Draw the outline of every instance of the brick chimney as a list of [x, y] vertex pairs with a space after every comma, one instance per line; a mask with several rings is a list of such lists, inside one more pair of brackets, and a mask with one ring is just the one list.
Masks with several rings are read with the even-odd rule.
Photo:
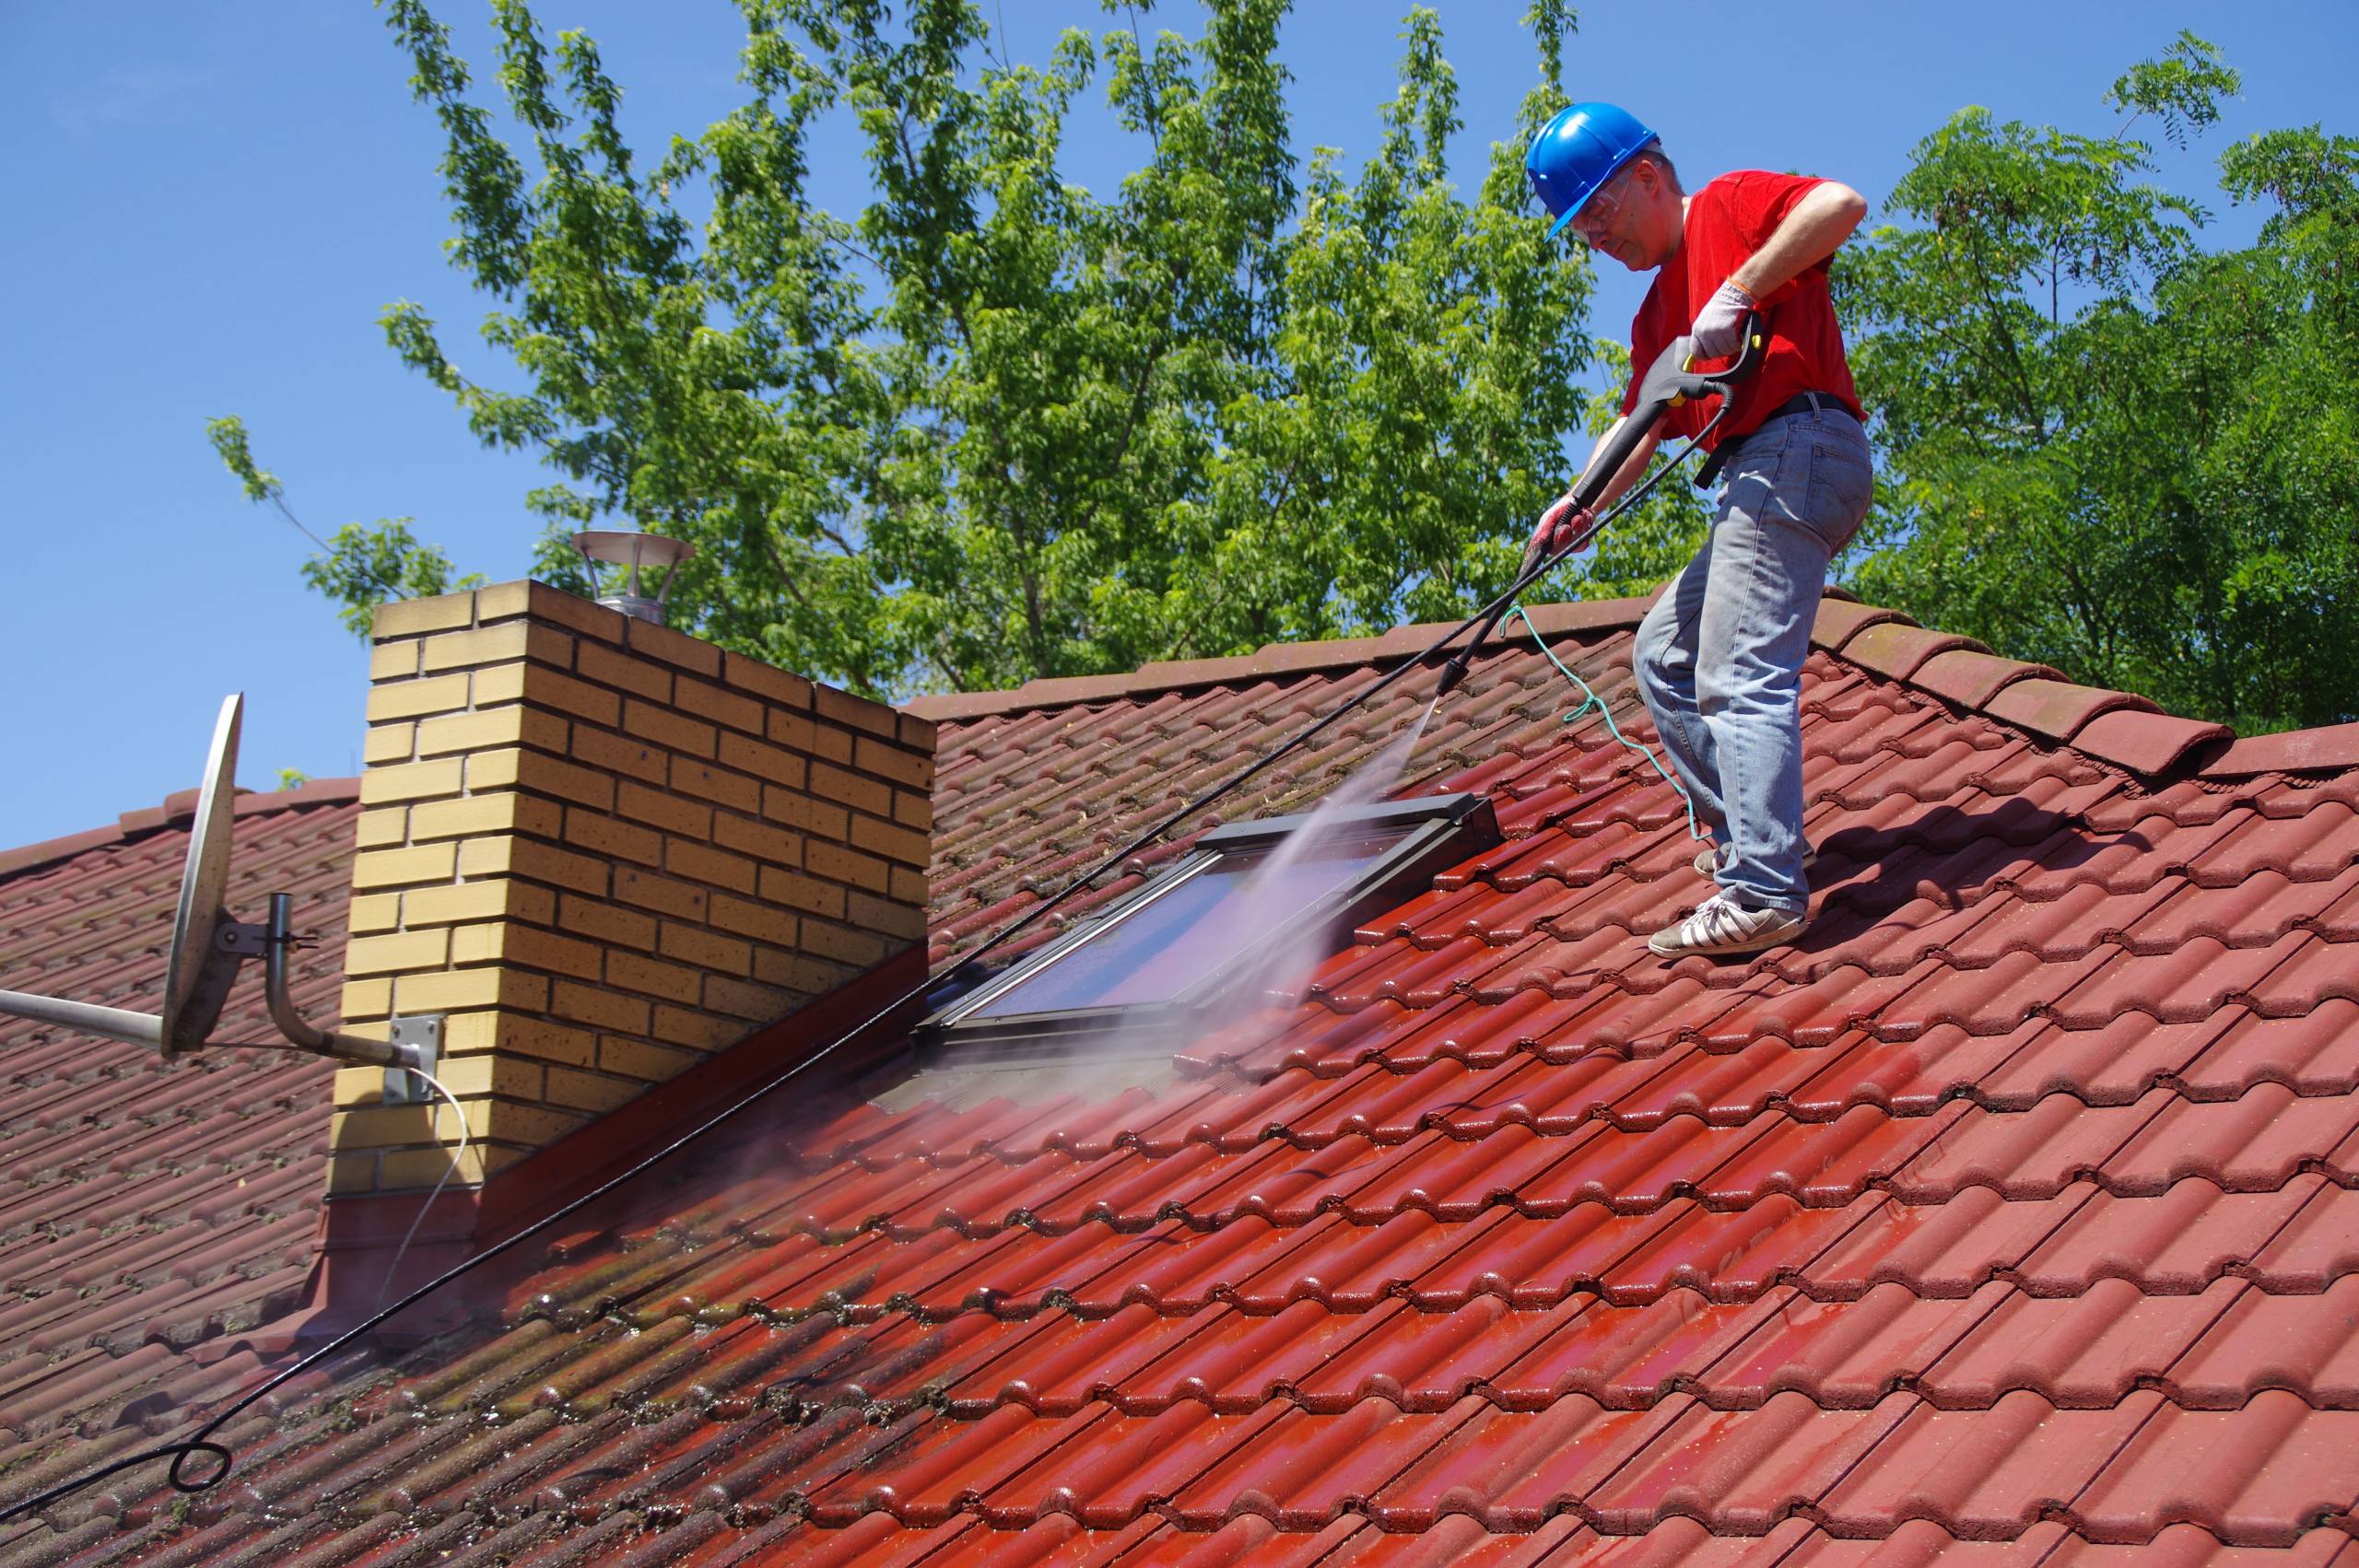
[[[933, 726], [919, 720], [536, 583], [520, 582], [382, 607], [373, 630], [366, 760], [342, 1010], [345, 1028], [382, 1036], [393, 1016], [442, 1015], [440, 1076], [463, 1105], [471, 1145], [453, 1180], [475, 1185], [924, 939]], [[428, 1188], [451, 1169], [459, 1127], [449, 1105], [383, 1106], [381, 1071], [354, 1068], [338, 1073], [329, 1191], [343, 1197]]]

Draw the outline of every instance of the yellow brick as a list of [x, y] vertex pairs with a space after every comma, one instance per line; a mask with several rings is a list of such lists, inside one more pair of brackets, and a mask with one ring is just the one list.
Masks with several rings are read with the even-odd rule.
[[371, 636], [376, 642], [463, 626], [472, 624], [475, 608], [474, 594], [464, 591], [434, 597], [384, 602], [376, 607]]
[[924, 908], [858, 893], [848, 895], [847, 919], [856, 928], [907, 941], [921, 940], [927, 933], [927, 916]]
[[724, 1048], [747, 1034], [746, 1021], [660, 1004], [655, 1007], [651, 1031], [658, 1040], [707, 1053]]
[[602, 1115], [629, 1102], [644, 1091], [643, 1083], [560, 1068], [548, 1069], [545, 1097], [548, 1105]]
[[675, 682], [674, 703], [678, 709], [726, 727], [759, 736], [764, 731], [765, 709], [761, 702], [701, 682], [682, 678]]
[[719, 675], [722, 651], [715, 646], [672, 628], [643, 620], [631, 619], [626, 628], [626, 641], [629, 648], [642, 658], [659, 660], [707, 676]]
[[842, 887], [804, 875], [767, 867], [761, 872], [758, 887], [759, 896], [768, 903], [830, 918], [840, 918], [844, 911], [846, 893]]
[[[444, 1047], [446, 1059], [464, 1053], [494, 1052], [576, 1065], [588, 1065], [594, 1058], [595, 1035], [546, 1020], [488, 1012], [447, 1016], [444, 1024]], [[557, 988], [561, 989], [571, 983], [559, 981]]]
[[[493, 1141], [536, 1148], [545, 1147], [585, 1125], [591, 1118], [585, 1116], [506, 1100], [490, 1102], [495, 1107], [489, 1135]], [[442, 1116], [451, 1116], [446, 1106]]]
[[331, 1155], [329, 1165], [328, 1193], [339, 1196], [374, 1191], [376, 1185], [379, 1155], [373, 1150], [360, 1150]]
[[[653, 1082], [663, 1082], [699, 1059], [690, 1052], [670, 1049], [643, 1041], [603, 1036], [598, 1042], [597, 1063], [602, 1070]], [[727, 1031], [727, 1037], [733, 1040], [745, 1033], [742, 1024], [730, 1030], [727, 1025], [715, 1025]]]
[[799, 790], [806, 785], [806, 760], [795, 755], [734, 733], [722, 733], [719, 739], [718, 760], [725, 766], [742, 772], [751, 773], [773, 784]]
[[717, 732], [713, 725], [682, 715], [669, 708], [632, 698], [625, 701], [621, 730], [631, 739], [653, 743], [677, 754], [710, 760], [715, 755]]
[[659, 787], [665, 783], [670, 766], [669, 755], [658, 747], [602, 731], [576, 726], [572, 736], [570, 753], [578, 761], [606, 772], [623, 775]]
[[620, 902], [696, 921], [705, 919], [707, 890], [629, 867], [617, 867], [614, 873], [614, 897]]
[[372, 687], [366, 704], [366, 718], [372, 723], [464, 708], [469, 703], [469, 677], [464, 672], [428, 678], [391, 683]]
[[425, 1105], [362, 1106], [333, 1113], [330, 1119], [331, 1148], [340, 1151], [366, 1147], [381, 1148], [433, 1142], [433, 1119]]
[[[464, 1115], [464, 1134], [470, 1141], [480, 1141], [491, 1136], [495, 1102], [488, 1097], [461, 1098], [460, 1106]], [[435, 1138], [447, 1145], [455, 1146], [461, 1136], [461, 1115], [439, 1098], [433, 1103]]]
[[499, 962], [593, 980], [599, 977], [602, 954], [597, 945], [512, 921], [457, 927], [451, 934], [451, 963], [462, 964]]
[[569, 726], [561, 717], [526, 705], [511, 704], [426, 720], [417, 726], [417, 749], [419, 756], [433, 756], [460, 752], [487, 751], [496, 747], [524, 745], [562, 754], [567, 748]]
[[552, 991], [551, 1011], [558, 1017], [593, 1025], [598, 1029], [641, 1035], [647, 1033], [650, 1003], [642, 999], [567, 981], [558, 981]]
[[684, 839], [667, 841], [663, 867], [676, 876], [728, 889], [740, 894], [752, 894], [756, 889], [759, 867], [754, 860]]
[[541, 924], [552, 923], [557, 896], [547, 889], [498, 878], [412, 891], [403, 896], [405, 919], [411, 928], [504, 917]]
[[850, 695], [824, 683], [814, 687], [814, 706], [820, 718], [851, 728], [864, 731], [890, 739], [898, 733], [898, 715], [888, 707]]
[[446, 961], [449, 946], [446, 931], [437, 930], [400, 932], [383, 936], [349, 938], [346, 942], [345, 965], [347, 976], [356, 977], [441, 967]]
[[759, 811], [762, 786], [748, 777], [719, 768], [710, 764], [679, 756], [673, 761], [669, 780], [674, 790], [714, 802], [748, 814]]
[[933, 825], [933, 811], [930, 800], [926, 797], [904, 790], [895, 790], [893, 816], [896, 822], [915, 831], [929, 832]]
[[714, 976], [704, 978], [702, 1001], [705, 1010], [758, 1023], [767, 1023], [784, 1016], [793, 1007], [795, 998], [765, 986]]
[[864, 736], [855, 738], [854, 763], [862, 771], [881, 776], [905, 787], [921, 791], [931, 789], [934, 765], [931, 756], [906, 751]]
[[752, 946], [745, 942], [698, 928], [666, 922], [663, 926], [658, 949], [663, 955], [705, 970], [742, 977], [751, 972]]
[[669, 791], [626, 781], [619, 783], [616, 809], [621, 815], [662, 828], [667, 834], [698, 839], [710, 838], [713, 813], [710, 806], [673, 795]]
[[845, 841], [849, 833], [849, 811], [841, 806], [814, 799], [798, 791], [765, 787], [762, 813], [767, 820], [801, 829], [808, 834], [838, 842]]
[[892, 870], [889, 883], [889, 895], [894, 900], [922, 911], [930, 907], [928, 873], [896, 865]]
[[612, 950], [606, 954], [605, 977], [608, 984], [632, 992], [685, 1003], [696, 1001], [700, 977], [693, 970], [631, 953]]
[[717, 846], [749, 855], [767, 863], [792, 868], [801, 866], [802, 836], [767, 825], [748, 818], [722, 813], [715, 819], [713, 839]]
[[401, 924], [401, 895], [397, 894], [354, 895], [347, 904], [347, 928], [352, 933], [358, 934], [393, 930]]
[[801, 946], [805, 953], [858, 968], [865, 968], [883, 958], [891, 946], [882, 936], [815, 919], [806, 919], [803, 924]]
[[384, 1069], [373, 1066], [341, 1067], [334, 1073], [333, 1104], [336, 1109], [347, 1109], [381, 1105], [384, 1083]]
[[460, 758], [374, 766], [362, 775], [359, 796], [364, 806], [456, 794], [460, 791], [462, 771]]
[[593, 895], [604, 895], [608, 884], [608, 870], [601, 861], [533, 840], [508, 836], [468, 838], [458, 845], [458, 872], [470, 878], [512, 875]]
[[575, 807], [567, 812], [563, 839], [575, 847], [611, 859], [617, 857], [651, 865], [662, 864], [663, 836], [651, 829]]
[[611, 727], [619, 718], [620, 698], [614, 693], [553, 671], [547, 667], [519, 662], [475, 670], [471, 692], [478, 708], [522, 701], [537, 709], [555, 711]]
[[926, 834], [898, 826], [870, 817], [855, 814], [851, 825], [850, 839], [852, 846], [915, 868], [930, 866], [931, 846]]
[[346, 1027], [361, 1020], [381, 1019], [390, 1015], [392, 1009], [392, 988], [390, 980], [379, 978], [346, 982], [342, 988], [339, 1010], [340, 1016]]
[[366, 731], [362, 752], [363, 762], [370, 766], [409, 761], [415, 755], [415, 723], [403, 721], [390, 724], [372, 726]]
[[880, 894], [889, 891], [889, 867], [886, 862], [862, 853], [811, 839], [805, 846], [805, 868], [818, 875]]
[[812, 684], [801, 676], [735, 652], [724, 653], [722, 671], [725, 684], [734, 689], [753, 695], [769, 704], [806, 709], [811, 702]]
[[522, 1099], [539, 1098], [545, 1084], [545, 1069], [538, 1063], [502, 1054], [481, 1054], [444, 1060], [436, 1075], [458, 1097], [500, 1095]]
[[479, 1186], [506, 1163], [512, 1163], [514, 1156], [507, 1151], [489, 1150], [478, 1143], [470, 1146], [463, 1154], [455, 1149], [391, 1151], [382, 1155], [377, 1190], [389, 1192], [430, 1189], [443, 1181], [447, 1172], [450, 1186]]
[[785, 988], [806, 998], [834, 990], [851, 972], [838, 965], [802, 954], [763, 949], [757, 952], [755, 977], [763, 983]]
[[782, 946], [792, 945], [797, 937], [798, 916], [769, 905], [736, 898], [716, 892], [710, 898], [709, 919], [713, 926], [745, 937]]
[[521, 789], [607, 810], [613, 805], [615, 784], [607, 776], [545, 754], [512, 747], [470, 755], [465, 760], [469, 790], [478, 792], [488, 790]]
[[354, 859], [354, 887], [362, 890], [448, 881], [454, 872], [455, 846], [444, 844], [359, 852]]
[[660, 704], [669, 700], [673, 677], [669, 671], [626, 653], [584, 641], [577, 649], [575, 670], [583, 677], [602, 685], [612, 686]]
[[572, 639], [557, 629], [518, 619], [503, 625], [475, 630], [449, 632], [428, 638], [424, 643], [423, 668], [428, 673], [524, 659], [562, 668], [570, 665]]
[[477, 623], [485, 626], [522, 614], [617, 645], [623, 639], [625, 617], [618, 613], [544, 583], [521, 579], [477, 590]]
[[564, 930], [598, 942], [651, 951], [655, 945], [658, 923], [648, 915], [567, 894], [561, 901], [557, 924]]
[[416, 638], [375, 643], [370, 649], [370, 676], [372, 682], [407, 679], [419, 673], [421, 643]]
[[368, 849], [380, 848], [405, 844], [408, 836], [408, 812], [406, 807], [395, 806], [364, 811], [358, 819], [355, 842], [358, 848]]
[[487, 1007], [536, 1011], [546, 1008], [550, 982], [546, 977], [504, 967], [494, 966], [431, 974], [405, 975], [395, 978], [394, 1003], [401, 1014], [408, 1015]]
[[770, 740], [800, 754], [839, 763], [849, 763], [852, 755], [851, 737], [837, 726], [814, 723], [810, 719], [774, 709], [769, 716], [767, 731]]
[[815, 763], [810, 769], [810, 789], [817, 795], [881, 817], [890, 817], [893, 792], [889, 786], [880, 781], [825, 764]]
[[411, 809], [410, 837], [421, 843], [440, 838], [467, 838], [500, 833], [519, 833], [555, 837], [560, 826], [563, 808], [553, 801], [506, 791], [422, 803]]

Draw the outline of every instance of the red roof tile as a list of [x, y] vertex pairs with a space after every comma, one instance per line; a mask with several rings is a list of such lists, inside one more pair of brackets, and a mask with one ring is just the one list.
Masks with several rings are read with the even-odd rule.
[[[277, 1413], [243, 1422], [232, 1480], [175, 1513], [150, 1474], [0, 1536], [0, 1561], [1197, 1562], [1981, 1561], [2322, 1562], [2358, 1556], [2359, 1364], [2352, 1347], [2359, 1241], [2359, 775], [2175, 782], [2210, 732], [1966, 649], [1870, 608], [1829, 601], [1803, 683], [1809, 828], [1821, 851], [1813, 927], [1797, 945], [1738, 965], [1652, 962], [1637, 939], [1699, 895], [1676, 798], [1609, 740], [1517, 629], [1433, 719], [1402, 788], [1489, 791], [1509, 837], [1352, 935], [1283, 1023], [1193, 1041], [1179, 1059], [1042, 1073], [889, 1068], [740, 1132], [639, 1187], [515, 1279], [478, 1286], [475, 1324], [407, 1350], [361, 1352]], [[965, 952], [1116, 845], [1414, 650], [1401, 635], [938, 702], [936, 956]], [[25, 1426], [74, 1433], [81, 1463], [188, 1422], [255, 1372], [249, 1356], [196, 1379], [167, 1334], [108, 1333], [60, 1360]], [[1419, 717], [1425, 675], [1186, 830], [1307, 804]], [[66, 1082], [19, 1118], [28, 1169], [84, 1169], [140, 1159], [97, 1083]], [[1637, 734], [1625, 606], [1538, 614]], [[45, 1258], [52, 1276], [209, 1274], [223, 1251], [151, 1239]], [[57, 1474], [55, 1446], [0, 1457], [0, 1497]], [[120, 949], [102, 941], [62, 989], [104, 986]], [[147, 1387], [179, 1390], [125, 1429], [110, 1423]], [[78, 952], [69, 921], [41, 945]]]
[[[234, 1365], [238, 1335], [295, 1306], [308, 1278], [323, 1185], [332, 1068], [295, 1053], [209, 1053], [168, 1068], [149, 1052], [18, 1020], [0, 1020], [0, 1058], [8, 1109], [0, 1118], [0, 1431], [7, 1491], [17, 1494], [33, 1476], [55, 1480], [114, 1442], [183, 1424], [191, 1406], [214, 1397], [204, 1370], [226, 1354], [229, 1386], [252, 1377], [252, 1358]], [[0, 977], [9, 988], [147, 1011], [158, 1006], [194, 794], [99, 832], [13, 852], [0, 887]], [[347, 779], [238, 801], [229, 905], [255, 919], [269, 892], [293, 893], [298, 928], [320, 930], [323, 945], [297, 957], [293, 997], [310, 1018], [330, 1023], [336, 1008], [358, 791]], [[255, 975], [247, 976], [224, 1009], [217, 1039], [273, 1039]]]

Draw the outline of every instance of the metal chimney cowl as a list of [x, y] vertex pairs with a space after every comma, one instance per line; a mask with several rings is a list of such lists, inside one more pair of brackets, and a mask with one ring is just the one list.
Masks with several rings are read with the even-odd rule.
[[[572, 542], [591, 566], [594, 581], [598, 564], [627, 565], [629, 575], [623, 592], [596, 596], [596, 603], [640, 620], [663, 625], [665, 620], [664, 604], [673, 579], [673, 568], [695, 554], [693, 544], [652, 533], [632, 531], [585, 531], [574, 534]], [[642, 591], [641, 568], [664, 568], [663, 587], [651, 598]]]

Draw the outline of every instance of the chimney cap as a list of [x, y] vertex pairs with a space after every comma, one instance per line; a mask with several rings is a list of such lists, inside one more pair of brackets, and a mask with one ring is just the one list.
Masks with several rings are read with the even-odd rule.
[[[599, 563], [628, 566], [629, 575], [621, 592], [598, 596], [595, 603], [622, 614], [661, 625], [664, 620], [664, 603], [673, 581], [670, 569], [695, 555], [695, 546], [690, 543], [658, 534], [634, 531], [583, 531], [573, 535], [573, 544], [593, 567]], [[640, 574], [642, 568], [667, 568], [663, 587], [652, 598], [642, 593]]]

